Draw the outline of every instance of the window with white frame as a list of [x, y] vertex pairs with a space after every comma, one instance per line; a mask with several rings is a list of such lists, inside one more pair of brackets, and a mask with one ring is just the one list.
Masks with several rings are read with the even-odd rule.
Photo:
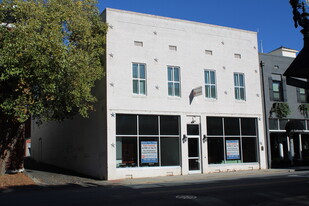
[[168, 70], [168, 94], [169, 96], [173, 96], [180, 97], [180, 71], [179, 67], [175, 67], [169, 66], [167, 70]]
[[132, 68], [133, 87], [133, 93], [136, 94], [142, 95], [146, 95], [146, 66], [145, 64], [137, 63], [133, 63]]
[[245, 100], [245, 83], [244, 74], [240, 73], [234, 73], [234, 82], [235, 98], [237, 100]]
[[205, 96], [206, 98], [210, 98], [215, 99], [217, 97], [216, 94], [216, 75], [215, 71], [211, 70], [204, 70], [205, 84]]

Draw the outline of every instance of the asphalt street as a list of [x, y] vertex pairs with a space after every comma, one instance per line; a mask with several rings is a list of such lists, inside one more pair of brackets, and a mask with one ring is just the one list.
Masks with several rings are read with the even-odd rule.
[[[97, 181], [85, 182], [81, 184], [43, 185], [5, 189], [0, 191], [0, 205], [16, 205], [47, 206], [51, 205], [62, 206], [101, 205], [141, 205], [145, 206], [156, 205], [223, 205], [270, 205], [274, 206], [285, 205], [309, 205], [309, 192], [308, 187], [309, 171], [300, 171], [296, 172], [266, 173], [253, 175], [235, 176], [222, 176], [215, 178], [204, 179], [196, 178], [184, 181], [156, 181], [152, 183], [146, 183], [130, 181], [131, 182], [103, 182]], [[203, 178], [208, 176], [199, 176]]]

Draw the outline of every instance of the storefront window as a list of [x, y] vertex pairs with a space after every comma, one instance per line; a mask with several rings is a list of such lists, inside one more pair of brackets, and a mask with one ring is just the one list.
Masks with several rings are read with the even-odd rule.
[[177, 136], [176, 138], [172, 137], [162, 137], [160, 138], [161, 156], [161, 166], [176, 166], [180, 165], [180, 150], [179, 146], [180, 144], [179, 139]]
[[241, 134], [244, 135], [254, 135], [255, 137], [256, 133], [256, 119], [252, 118], [241, 118]]
[[223, 125], [222, 118], [220, 117], [207, 117], [207, 131], [208, 135], [223, 135]]
[[208, 163], [211, 164], [220, 164], [224, 163], [224, 152], [223, 137], [209, 137], [208, 140]]
[[160, 135], [179, 135], [179, 117], [177, 116], [160, 116]]
[[271, 167], [273, 168], [277, 167], [281, 167], [285, 165], [286, 163], [289, 164], [289, 158], [288, 143], [287, 138], [285, 133], [270, 133], [270, 137], [271, 155]]
[[116, 120], [116, 134], [119, 135], [137, 135], [137, 116], [135, 115], [126, 115], [118, 114]]
[[158, 116], [146, 115], [142, 115], [140, 116], [139, 117], [139, 134], [142, 135], [157, 135], [159, 134], [158, 125]]
[[117, 137], [116, 140], [116, 159], [117, 167], [136, 167], [138, 166], [137, 161], [137, 138], [135, 137]]
[[302, 134], [301, 138], [302, 144], [302, 155], [304, 163], [305, 163], [309, 164], [309, 135], [307, 134]]
[[239, 122], [239, 118], [224, 118], [224, 123], [225, 135], [240, 135], [240, 129]]
[[168, 116], [146, 115], [136, 115], [116, 114], [116, 160], [117, 168], [126, 167], [147, 167], [170, 166], [180, 166], [180, 153], [179, 116]]
[[[208, 164], [225, 164], [238, 163], [257, 162], [257, 143], [256, 118], [214, 117], [207, 117], [208, 155]], [[222, 125], [222, 121], [224, 126], [217, 126]]]
[[288, 122], [288, 120], [284, 119], [280, 119], [279, 122], [280, 126], [280, 130], [285, 130], [286, 125]]
[[269, 119], [269, 129], [272, 130], [278, 130], [279, 129], [278, 126], [278, 119]]
[[257, 162], [257, 149], [256, 138], [252, 137], [243, 137], [242, 140], [242, 145], [243, 157], [243, 161], [244, 163], [251, 162]]

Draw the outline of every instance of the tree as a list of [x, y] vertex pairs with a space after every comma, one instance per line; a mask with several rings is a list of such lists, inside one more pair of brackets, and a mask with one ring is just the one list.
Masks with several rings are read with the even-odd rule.
[[271, 117], [274, 112], [279, 119], [285, 118], [291, 113], [290, 108], [288, 104], [284, 102], [276, 102], [278, 103], [273, 103], [272, 107], [270, 111]]
[[[84, 117], [88, 116], [89, 111], [94, 110], [92, 105], [97, 99], [91, 94], [91, 90], [97, 80], [104, 76], [104, 58], [105, 36], [107, 28], [106, 24], [101, 20], [96, 0], [3, 0], [0, 4], [0, 132], [0, 175], [7, 170], [17, 170], [23, 168], [23, 153], [25, 121], [31, 118], [41, 121], [47, 121], [54, 120], [61, 121], [78, 114]], [[15, 26], [8, 27], [8, 23]]]

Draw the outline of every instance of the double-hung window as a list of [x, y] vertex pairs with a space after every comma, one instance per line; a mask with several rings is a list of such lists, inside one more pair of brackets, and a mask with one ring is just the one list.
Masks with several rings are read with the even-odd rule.
[[169, 96], [173, 96], [180, 97], [180, 71], [179, 67], [173, 67], [169, 66], [168, 69], [168, 94]]
[[215, 99], [217, 97], [216, 94], [216, 76], [215, 71], [210, 70], [206, 70], [204, 71], [205, 83], [205, 96], [206, 98], [210, 98]]
[[282, 79], [281, 75], [277, 74], [272, 74], [271, 79], [272, 77], [272, 90], [273, 100], [276, 101], [283, 101], [283, 88]]
[[244, 74], [240, 73], [234, 73], [234, 82], [235, 98], [237, 100], [245, 100], [245, 83]]
[[306, 90], [302, 88], [298, 88], [299, 102], [304, 103], [308, 103], [307, 95], [307, 91]]
[[300, 103], [308, 103], [308, 91], [306, 89], [300, 88], [296, 88], [297, 96], [297, 102]]
[[132, 67], [133, 87], [133, 93], [135, 94], [142, 95], [146, 95], [146, 68], [145, 64], [135, 63], [134, 62]]

